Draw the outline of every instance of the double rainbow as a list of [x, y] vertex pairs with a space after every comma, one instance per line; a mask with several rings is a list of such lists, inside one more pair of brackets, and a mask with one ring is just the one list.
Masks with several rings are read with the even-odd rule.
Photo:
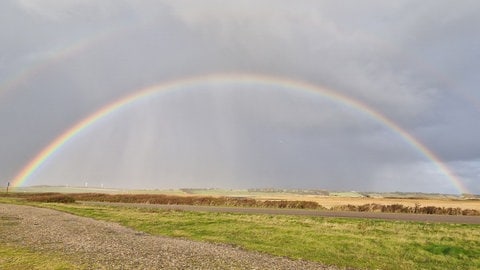
[[317, 86], [304, 82], [283, 78], [263, 75], [235, 73], [228, 73], [226, 74], [216, 74], [193, 77], [176, 80], [151, 86], [137, 91], [103, 107], [99, 110], [77, 123], [55, 139], [31, 160], [16, 176], [12, 182], [13, 186], [17, 187], [25, 184], [40, 167], [66, 144], [71, 141], [77, 135], [88, 128], [101, 119], [116, 112], [129, 105], [144, 99], [148, 99], [160, 92], [173, 91], [195, 87], [205, 83], [225, 85], [226, 84], [258, 86], [279, 87], [308, 92], [316, 94], [354, 109], [360, 112], [383, 125], [400, 136], [403, 140], [436, 165], [439, 171], [444, 174], [460, 193], [469, 193], [468, 189], [464, 186], [460, 179], [430, 150], [420, 142], [413, 136], [390, 119], [367, 105], [359, 101], [329, 89]]

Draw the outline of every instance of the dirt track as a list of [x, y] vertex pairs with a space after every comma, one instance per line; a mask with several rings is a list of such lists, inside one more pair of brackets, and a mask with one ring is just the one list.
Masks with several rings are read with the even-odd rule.
[[[337, 268], [304, 261], [296, 261], [254, 252], [249, 252], [233, 246], [191, 241], [150, 235], [129, 229], [114, 223], [105, 222], [48, 209], [6, 204], [0, 204], [0, 245], [28, 248], [38, 252], [50, 252], [63, 254], [69, 258], [81, 269], [337, 269]], [[2, 260], [9, 260], [0, 256], [0, 269]]]
[[403, 221], [449, 223], [472, 224], [480, 224], [480, 216], [464, 216], [442, 215], [411, 214], [401, 213], [390, 213], [368, 212], [346, 212], [325, 211], [313, 210], [291, 209], [248, 208], [232, 207], [201, 206], [181, 205], [168, 205], [146, 204], [113, 203], [88, 202], [83, 202], [86, 204], [124, 205], [124, 206], [147, 207], [191, 211], [220, 212], [235, 213], [260, 214], [287, 215], [302, 215], [309, 216], [332, 217], [361, 218], [366, 218]]

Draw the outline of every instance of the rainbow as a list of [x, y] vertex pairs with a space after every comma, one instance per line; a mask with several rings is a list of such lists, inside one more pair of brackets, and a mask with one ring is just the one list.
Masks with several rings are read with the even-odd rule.
[[3, 81], [0, 85], [0, 96], [7, 93], [12, 90], [20, 86], [24, 82], [36, 75], [41, 74], [45, 70], [51, 67], [56, 63], [66, 59], [70, 56], [76, 55], [87, 49], [88, 47], [100, 40], [99, 36], [91, 39], [85, 39], [74, 43], [70, 45], [56, 50], [51, 53], [51, 56], [44, 60], [33, 64], [7, 79]]
[[77, 135], [91, 126], [98, 121], [138, 101], [152, 97], [154, 94], [162, 92], [169, 92], [196, 86], [203, 84], [232, 84], [279, 87], [314, 93], [354, 109], [379, 122], [397, 134], [407, 143], [436, 165], [440, 171], [447, 177], [459, 192], [464, 193], [469, 193], [468, 189], [464, 186], [460, 179], [430, 150], [410, 134], [390, 119], [367, 105], [359, 101], [329, 89], [320, 87], [304, 82], [271, 76], [263, 75], [236, 73], [228, 73], [224, 74], [213, 74], [181, 79], [155, 85], [137, 91], [105, 106], [79, 122], [67, 130], [55, 139], [31, 160], [16, 176], [12, 182], [13, 186], [16, 187], [23, 185], [41, 166], [67, 143]]
[[134, 25], [121, 25], [109, 28], [99, 30], [87, 37], [81, 38], [65, 46], [54, 49], [49, 53], [49, 57], [32, 64], [24, 69], [1, 82], [0, 83], [0, 97], [7, 94], [12, 90], [18, 87], [29, 79], [43, 72], [58, 63], [64, 61], [69, 58], [80, 54], [106, 41], [111, 40], [117, 37], [134, 30], [140, 26]]

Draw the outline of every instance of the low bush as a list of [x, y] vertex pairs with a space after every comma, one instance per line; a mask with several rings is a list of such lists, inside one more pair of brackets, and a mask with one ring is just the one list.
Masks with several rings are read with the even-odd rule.
[[473, 209], [467, 209], [463, 210], [460, 208], [427, 206], [422, 207], [416, 203], [415, 207], [405, 206], [401, 204], [384, 205], [376, 204], [352, 205], [348, 205], [335, 206], [331, 208], [331, 210], [340, 211], [372, 212], [397, 213], [407, 213], [426, 214], [449, 215], [463, 215], [476, 216], [480, 215], [480, 211]]
[[298, 201], [276, 200], [271, 200], [261, 201], [250, 198], [238, 197], [222, 197], [200, 196], [180, 196], [156, 194], [121, 194], [115, 195], [92, 193], [85, 193], [81, 194], [72, 194], [71, 196], [77, 200], [82, 201], [118, 202], [125, 203], [167, 204], [170, 205], [193, 205], [216, 206], [258, 207], [277, 208], [315, 209], [322, 208], [318, 203], [310, 201]]
[[310, 201], [297, 201], [277, 200], [267, 200], [262, 202], [260, 201], [257, 202], [256, 206], [260, 207], [275, 208], [281, 208], [300, 209], [316, 209], [323, 208], [318, 203]]
[[31, 201], [37, 202], [58, 203], [74, 203], [75, 201], [76, 200], [72, 197], [64, 194], [57, 194], [53, 193], [51, 194], [47, 194], [43, 193], [45, 194], [41, 194], [31, 195], [26, 197], [26, 200]]

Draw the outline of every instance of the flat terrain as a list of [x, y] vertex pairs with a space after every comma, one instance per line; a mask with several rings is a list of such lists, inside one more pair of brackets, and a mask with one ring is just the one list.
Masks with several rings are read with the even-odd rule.
[[[0, 203], [0, 269], [47, 269], [103, 269], [159, 268], [176, 269], [183, 268], [216, 269], [325, 269], [324, 264], [357, 269], [480, 269], [480, 225], [472, 224], [398, 221], [367, 218], [347, 218], [304, 215], [288, 215], [283, 212], [261, 213], [222, 212], [222, 208], [196, 208], [188, 210], [177, 210], [144, 204], [51, 203], [29, 202], [14, 198], [0, 198], [0, 202], [35, 206], [40, 208], [20, 206], [4, 206]], [[55, 209], [85, 218], [81, 218], [43, 208]], [[236, 209], [226, 207], [224, 211]]]
[[62, 212], [48, 209], [6, 204], [0, 204], [0, 246], [5, 252], [0, 254], [0, 269], [36, 269], [35, 265], [19, 265], [14, 257], [4, 255], [6, 250], [24, 249], [31, 253], [49, 254], [51, 261], [55, 259], [54, 253], [70, 263], [66, 268], [94, 269], [338, 269], [316, 263], [297, 260], [292, 260], [244, 250], [228, 245], [206, 243], [151, 235], [133, 230], [114, 223], [76, 216]]
[[306, 194], [298, 194], [291, 192], [253, 192], [246, 190], [201, 189], [194, 189], [190, 192], [186, 192], [182, 190], [133, 190], [98, 188], [72, 187], [59, 187], [41, 186], [39, 187], [23, 187], [11, 188], [11, 191], [20, 192], [29, 192], [33, 193], [48, 192], [71, 193], [84, 193], [91, 192], [96, 193], [119, 194], [161, 194], [183, 196], [215, 196], [240, 197], [251, 198], [259, 200], [313, 201], [329, 209], [350, 204], [351, 205], [379, 204], [384, 205], [400, 204], [411, 207], [418, 205], [450, 208], [472, 209], [480, 211], [480, 199], [465, 199], [458, 195], [426, 194], [410, 194], [399, 195], [387, 193], [376, 193], [369, 197], [363, 196], [362, 194], [355, 192], [330, 193], [331, 196]]
[[[132, 191], [104, 190], [111, 194], [123, 194], [113, 198], [126, 198], [128, 203], [96, 202], [78, 195], [76, 203], [59, 203], [68, 196], [51, 194], [42, 197], [56, 199], [47, 203], [43, 200], [31, 202], [28, 198], [42, 198], [37, 192], [89, 193], [93, 189], [50, 187], [16, 190], [25, 196], [0, 196], [0, 269], [149, 269], [153, 268], [174, 269], [330, 269], [345, 267], [365, 269], [480, 269], [480, 216], [434, 215], [399, 213], [380, 213], [377, 207], [370, 212], [338, 211], [353, 208], [341, 206], [369, 204], [420, 206], [469, 209], [480, 209], [478, 196], [404, 193], [362, 194], [354, 192], [332, 193], [328, 196], [320, 194], [297, 194], [293, 192], [203, 189], [171, 190], [166, 193], [179, 196], [152, 205], [148, 194], [166, 194], [162, 191]], [[245, 201], [246, 197], [262, 202], [315, 201], [331, 210], [327, 211], [320, 207], [311, 210], [286, 208], [262, 208], [262, 204], [247, 204], [244, 208], [230, 202]], [[189, 201], [189, 205], [175, 204]], [[24, 205], [19, 207], [2, 203]], [[137, 197], [143, 199], [133, 203]]]
[[462, 224], [480, 224], [480, 216], [469, 216], [441, 215], [419, 214], [395, 213], [365, 212], [330, 211], [294, 209], [264, 208], [253, 208], [231, 207], [182, 205], [169, 205], [149, 204], [127, 203], [114, 203], [92, 202], [82, 202], [86, 205], [108, 205], [131, 206], [147, 208], [155, 208], [171, 210], [194, 211], [206, 212], [231, 213], [254, 214], [285, 215], [297, 215], [306, 216], [329, 217], [358, 218], [380, 219], [387, 220], [425, 222], [455, 223]]

